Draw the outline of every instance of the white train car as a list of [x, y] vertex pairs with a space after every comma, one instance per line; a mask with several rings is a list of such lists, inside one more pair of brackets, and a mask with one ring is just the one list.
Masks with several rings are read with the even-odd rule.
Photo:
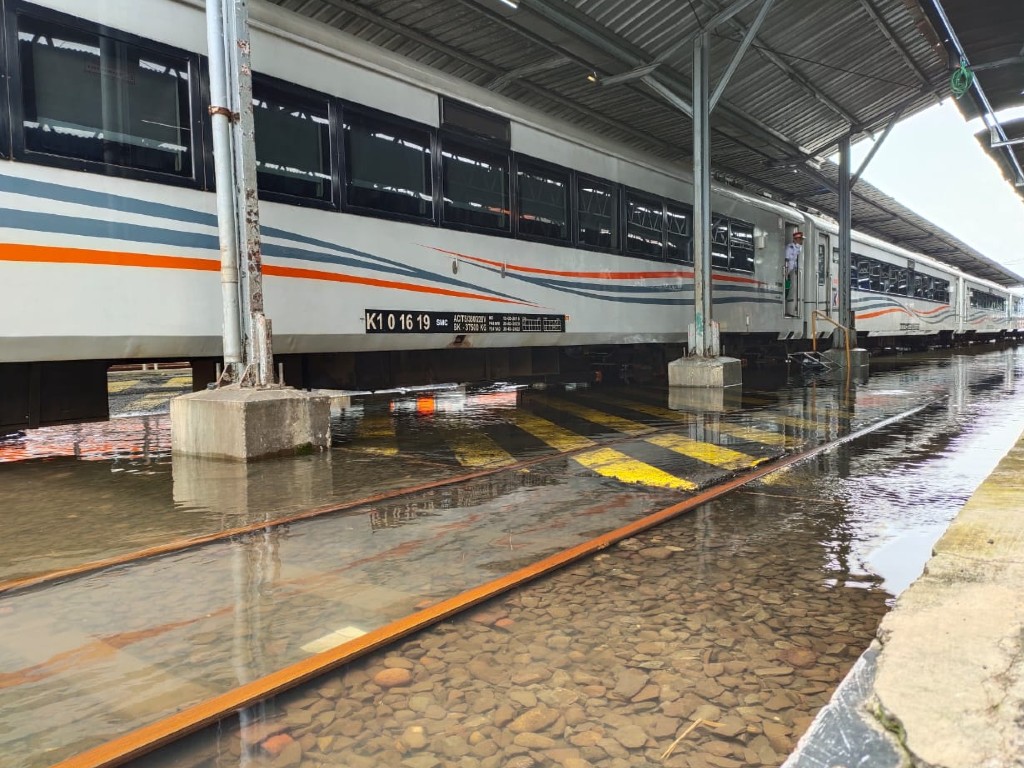
[[[253, 1], [250, 6], [266, 313], [273, 320], [275, 353], [287, 362], [289, 382], [321, 386], [370, 386], [428, 380], [551, 373], [581, 349], [652, 350], [664, 360], [680, 352], [693, 316], [692, 185], [685, 170], [596, 138], [489, 92], [426, 69], [279, 8]], [[115, 360], [187, 359], [208, 376], [222, 348], [219, 262], [205, 70], [205, 15], [199, 0], [149, 0], [140, 14], [137, 1], [4, 0], [8, 89], [0, 99], [0, 129], [11, 138], [0, 160], [0, 278], [8, 298], [0, 304], [0, 384], [14, 392], [0, 423], [14, 423], [64, 362], [91, 361], [75, 374], [81, 378]], [[833, 312], [832, 261], [806, 246], [800, 272], [798, 317], [785, 316], [784, 248], [795, 228], [829, 239], [829, 225], [772, 201], [717, 187], [713, 192], [713, 309], [728, 350], [807, 337], [811, 309]], [[856, 309], [871, 334], [913, 335], [945, 332], [956, 279], [950, 270], [877, 241], [861, 240], [864, 257], [882, 264], [912, 258], [917, 265], [895, 312], [883, 312], [874, 283]], [[73, 408], [25, 423], [79, 419]], [[994, 317], [975, 330], [995, 333]]]

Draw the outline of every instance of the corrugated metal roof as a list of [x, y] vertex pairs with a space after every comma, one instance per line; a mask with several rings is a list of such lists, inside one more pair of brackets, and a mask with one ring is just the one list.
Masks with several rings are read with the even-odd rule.
[[[677, 161], [691, 156], [691, 121], [637, 77], [606, 85], [601, 83], [655, 63], [658, 83], [686, 101], [690, 100], [692, 34], [741, 0], [521, 0], [515, 10], [499, 0], [269, 0], [275, 4], [341, 30], [424, 65], [493, 91], [635, 149]], [[856, 139], [883, 128], [895, 115], [910, 116], [949, 95], [948, 59], [917, 0], [775, 0], [712, 115], [712, 166], [719, 179], [832, 215], [836, 214], [835, 175], [826, 161], [846, 134]], [[861, 181], [856, 187], [853, 208], [855, 225], [883, 238], [979, 273], [1008, 286], [1024, 281]], [[713, 88], [764, 2], [758, 0], [713, 28], [711, 58]], [[996, 0], [1000, 4], [1021, 6], [1020, 0]], [[598, 74], [598, 84], [586, 80], [591, 72]]]
[[[987, 116], [989, 106], [995, 112], [1024, 106], [1024, 3], [1020, 0], [987, 0], [983, 5], [971, 0], [919, 0], [949, 56], [951, 70], [963, 53], [975, 77], [976, 84], [960, 102], [961, 109], [968, 118]], [[1008, 181], [1016, 187], [1018, 193], [1024, 198], [1024, 143], [1000, 147], [992, 147], [992, 141], [1024, 139], [1024, 118], [1002, 123], [1003, 134], [992, 137], [987, 130], [978, 135], [978, 140], [996, 161]], [[950, 25], [942, 18], [940, 8]]]

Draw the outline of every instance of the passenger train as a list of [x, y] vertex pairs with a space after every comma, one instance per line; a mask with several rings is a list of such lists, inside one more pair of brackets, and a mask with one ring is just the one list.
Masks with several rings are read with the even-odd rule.
[[[600, 359], [665, 361], [681, 354], [693, 315], [692, 184], [685, 169], [591, 135], [481, 88], [456, 80], [275, 6], [253, 1], [250, 7], [265, 306], [289, 383], [308, 386], [358, 387], [547, 374]], [[6, 393], [0, 424], [13, 424], [48, 390], [60, 393], [63, 380], [98, 381], [111, 362], [166, 359], [192, 361], [198, 385], [209, 379], [221, 351], [221, 308], [203, 2], [187, 0], [129, 0], [83, 3], [78, 0], [2, 0], [6, 29], [4, 58], [9, 87], [0, 98], [0, 285], [0, 381]], [[807, 344], [815, 311], [835, 316], [839, 286], [835, 223], [777, 202], [720, 186], [713, 190], [713, 317], [719, 324], [726, 354]], [[854, 234], [853, 299], [859, 342], [951, 343], [958, 338], [996, 338], [1019, 327], [1022, 308], [1004, 288], [868, 236]], [[785, 316], [783, 249], [796, 228], [807, 234], [798, 276], [796, 317]], [[63, 409], [24, 417], [36, 423], [81, 419], [83, 407], [67, 391]]]

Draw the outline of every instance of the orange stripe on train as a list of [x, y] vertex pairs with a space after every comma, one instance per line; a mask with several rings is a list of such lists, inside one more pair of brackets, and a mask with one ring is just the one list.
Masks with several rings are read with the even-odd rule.
[[220, 265], [219, 260], [188, 257], [178, 257], [125, 252], [113, 252], [84, 249], [18, 244], [0, 244], [0, 260], [42, 263], [71, 263], [101, 265], [210, 271], [219, 271]]
[[[200, 258], [172, 256], [20, 244], [0, 244], [0, 260], [36, 263], [66, 263], [127, 267], [209, 271], [215, 272], [220, 270], [220, 260]], [[317, 270], [264, 264], [263, 271], [265, 275], [346, 283], [408, 291], [526, 306], [538, 306], [534, 303], [449, 289], [401, 283], [396, 281], [378, 279]]]

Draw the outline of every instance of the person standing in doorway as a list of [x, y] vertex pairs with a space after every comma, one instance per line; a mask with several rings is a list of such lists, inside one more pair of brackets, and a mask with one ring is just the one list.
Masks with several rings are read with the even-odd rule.
[[798, 304], [798, 288], [797, 284], [798, 270], [803, 248], [804, 236], [801, 231], [795, 230], [792, 236], [792, 242], [787, 245], [785, 253], [785, 315], [792, 317], [797, 316]]

